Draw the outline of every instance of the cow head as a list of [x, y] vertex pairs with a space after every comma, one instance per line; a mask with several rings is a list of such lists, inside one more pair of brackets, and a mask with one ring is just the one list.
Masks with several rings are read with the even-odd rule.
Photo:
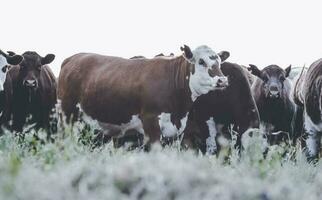
[[22, 83], [23, 87], [35, 91], [38, 89], [39, 85], [39, 81], [41, 70], [43, 66], [50, 63], [54, 60], [55, 56], [56, 55], [50, 54], [49, 54], [44, 57], [42, 57], [35, 52], [32, 52], [28, 51], [23, 54], [23, 60], [20, 64], [20, 70], [19, 74], [20, 80]]
[[220, 88], [224, 88], [228, 86], [228, 79], [223, 74], [220, 68], [222, 62], [224, 62], [230, 55], [228, 51], [223, 51], [217, 54], [212, 49], [207, 46], [200, 46], [191, 52], [190, 48], [186, 45], [180, 49], [184, 52], [184, 57], [188, 62], [192, 64], [192, 69], [190, 69], [191, 75], [190, 73], [189, 86], [192, 93], [192, 99], [195, 100], [199, 96], [207, 93], [211, 90], [214, 90]]
[[23, 59], [23, 57], [19, 55], [15, 55], [7, 54], [0, 50], [0, 91], [3, 91], [4, 87], [4, 85], [3, 87], [6, 77], [7, 73], [10, 67], [10, 65], [18, 65]]
[[284, 86], [286, 79], [289, 75], [291, 70], [291, 65], [284, 70], [278, 66], [276, 65], [271, 65], [266, 67], [262, 70], [260, 70], [254, 65], [250, 64], [249, 66], [250, 66], [249, 70], [250, 70], [252, 74], [260, 78], [263, 82], [263, 87], [265, 95], [266, 98], [277, 99], [281, 97]]

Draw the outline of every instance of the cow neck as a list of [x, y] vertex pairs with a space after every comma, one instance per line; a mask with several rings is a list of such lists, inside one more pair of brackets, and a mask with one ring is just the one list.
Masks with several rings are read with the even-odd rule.
[[172, 75], [171, 88], [175, 91], [176, 97], [179, 101], [178, 103], [182, 105], [179, 106], [183, 106], [184, 111], [185, 110], [189, 110], [191, 107], [193, 102], [191, 98], [191, 92], [189, 86], [190, 72], [193, 66], [193, 65], [186, 60], [183, 56], [180, 56], [172, 60], [171, 66], [171, 70], [169, 70]]

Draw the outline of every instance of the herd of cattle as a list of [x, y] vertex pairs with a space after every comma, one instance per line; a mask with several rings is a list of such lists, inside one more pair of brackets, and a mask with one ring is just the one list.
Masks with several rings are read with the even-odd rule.
[[217, 53], [207, 46], [200, 46], [192, 51], [188, 46], [180, 47], [184, 54], [177, 56], [160, 54], [151, 59], [139, 55], [129, 59], [88, 53], [80, 53], [67, 58], [62, 64], [59, 76], [57, 80], [48, 65], [56, 58], [52, 53], [43, 57], [35, 52], [28, 51], [20, 55], [10, 52], [0, 51], [0, 91], [1, 126], [20, 133], [27, 122], [36, 124], [36, 128], [50, 129], [52, 114], [55, 110], [57, 102], [63, 112], [66, 123], [72, 123], [79, 119], [81, 113], [98, 122], [101, 128], [100, 139], [104, 140], [114, 138], [125, 141], [127, 137], [141, 138], [145, 146], [162, 141], [168, 141], [172, 138], [179, 138], [185, 147], [198, 149], [205, 153], [215, 153], [220, 149], [219, 136], [230, 137], [231, 132], [235, 133], [237, 138], [237, 148], [241, 148], [241, 135], [250, 128], [262, 128], [270, 145], [285, 141], [295, 144], [302, 139], [302, 146], [306, 147], [308, 156], [313, 158], [319, 156], [322, 125], [322, 59], [315, 62], [307, 69], [305, 67], [295, 70], [290, 66], [284, 69], [276, 65], [269, 65], [261, 70], [253, 64], [248, 67], [237, 64], [225, 62], [230, 54], [226, 50]]

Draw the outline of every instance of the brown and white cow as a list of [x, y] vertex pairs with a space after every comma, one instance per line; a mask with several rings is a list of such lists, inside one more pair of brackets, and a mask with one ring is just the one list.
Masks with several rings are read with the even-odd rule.
[[304, 107], [304, 125], [305, 131], [308, 137], [306, 141], [307, 150], [307, 154], [309, 158], [313, 158], [318, 157], [321, 146], [322, 119], [322, 59], [319, 59], [312, 64], [309, 68], [307, 72], [303, 83], [302, 90], [303, 99]]
[[185, 126], [188, 113], [193, 103], [200, 95], [205, 94], [212, 90], [228, 86], [227, 78], [222, 73], [220, 69], [221, 63], [229, 57], [229, 52], [223, 51], [217, 54], [210, 48], [206, 46], [201, 46], [192, 51], [186, 45], [180, 49], [185, 52], [183, 55], [175, 57], [158, 57], [151, 59], [130, 59], [86, 53], [80, 53], [66, 59], [62, 65], [58, 83], [58, 97], [61, 101], [62, 109], [66, 116], [67, 121], [76, 119], [78, 112], [76, 104], [80, 104], [81, 109], [89, 116], [95, 120], [106, 130], [108, 134], [116, 137], [124, 133], [130, 129], [134, 129], [149, 137], [149, 144], [159, 141], [161, 134], [168, 136], [182, 133]]
[[21, 132], [28, 116], [31, 116], [31, 122], [36, 123], [36, 127], [43, 128], [49, 128], [50, 120], [50, 115], [57, 101], [56, 88], [57, 88], [56, 79], [51, 70], [47, 64], [51, 63], [55, 57], [53, 54], [49, 54], [44, 57], [42, 57], [35, 52], [28, 51], [21, 55], [24, 57], [21, 63], [10, 68], [7, 75], [4, 86], [5, 100], [5, 106], [2, 118], [2, 122], [6, 123], [12, 120], [12, 129]]

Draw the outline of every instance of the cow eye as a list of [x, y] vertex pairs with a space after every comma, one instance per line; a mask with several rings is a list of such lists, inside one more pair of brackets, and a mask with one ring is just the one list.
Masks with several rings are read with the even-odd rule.
[[283, 76], [281, 76], [280, 78], [280, 82], [281, 80], [282, 82], [286, 80], [287, 79]]
[[7, 70], [8, 66], [6, 64], [3, 68], [2, 66], [2, 69], [1, 69], [4, 74]]
[[199, 59], [199, 63], [200, 65], [204, 65], [205, 63], [206, 62], [202, 59]]
[[263, 76], [262, 79], [265, 83], [266, 82], [268, 81], [268, 77], [267, 76]]
[[215, 60], [219, 57], [213, 55], [209, 57], [211, 60]]

